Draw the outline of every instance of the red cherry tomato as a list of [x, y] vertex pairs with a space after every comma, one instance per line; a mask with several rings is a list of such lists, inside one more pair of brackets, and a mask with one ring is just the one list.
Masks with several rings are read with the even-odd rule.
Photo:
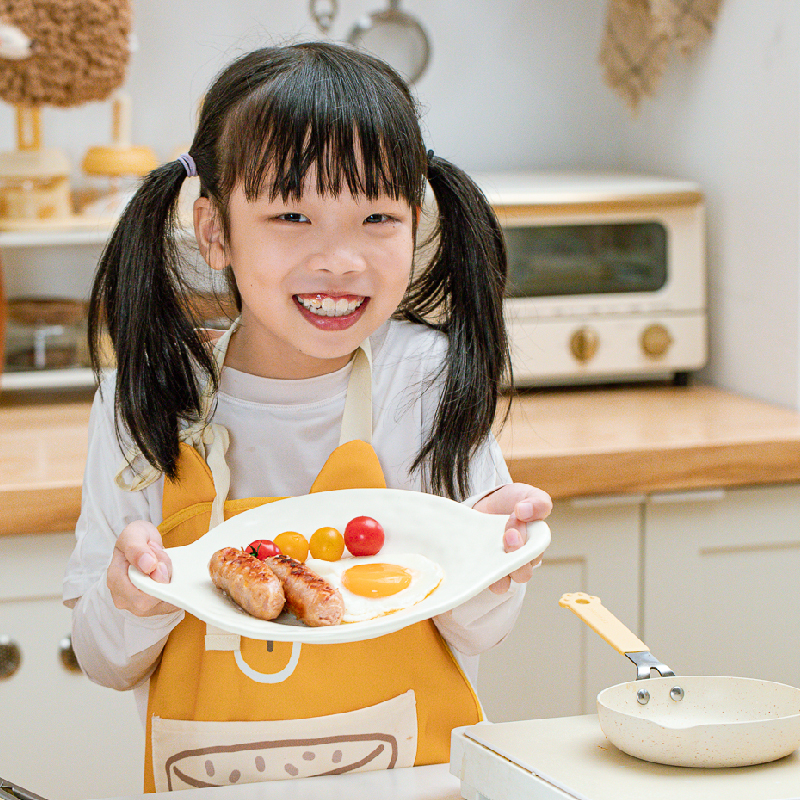
[[344, 534], [345, 545], [350, 553], [355, 556], [363, 556], [376, 555], [384, 545], [384, 529], [376, 520], [367, 516], [359, 516], [348, 522]]
[[280, 554], [280, 549], [270, 540], [256, 540], [249, 544], [245, 551], [246, 553], [262, 560], [272, 556]]

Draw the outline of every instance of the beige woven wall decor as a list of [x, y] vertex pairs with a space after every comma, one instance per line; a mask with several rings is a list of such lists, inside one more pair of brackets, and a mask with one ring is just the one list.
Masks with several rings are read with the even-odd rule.
[[123, 83], [130, 54], [131, 13], [129, 0], [0, 0], [0, 21], [16, 26], [33, 41], [33, 51], [30, 57], [20, 60], [0, 59], [0, 99], [15, 105], [71, 107], [91, 101], [104, 100]]
[[723, 0], [608, 0], [605, 34], [600, 53], [600, 59], [606, 82], [635, 111], [643, 97], [653, 96], [667, 67], [671, 53], [676, 48], [685, 56], [697, 45], [710, 37]]

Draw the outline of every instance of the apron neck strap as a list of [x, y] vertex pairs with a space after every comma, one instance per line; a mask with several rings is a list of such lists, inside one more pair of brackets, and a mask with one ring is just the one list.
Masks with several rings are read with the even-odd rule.
[[[239, 326], [241, 321], [241, 317], [237, 317], [228, 329], [218, 338], [213, 347], [212, 354], [217, 380], [220, 378], [227, 350], [232, 336]], [[204, 387], [201, 398], [201, 407], [200, 420], [201, 424], [207, 420], [211, 412], [214, 400], [214, 394], [211, 380]]]
[[339, 443], [340, 445], [353, 440], [361, 440], [371, 444], [372, 438], [372, 376], [371, 372], [372, 360], [371, 344], [368, 339], [362, 343], [353, 356], [351, 373], [348, 385]]

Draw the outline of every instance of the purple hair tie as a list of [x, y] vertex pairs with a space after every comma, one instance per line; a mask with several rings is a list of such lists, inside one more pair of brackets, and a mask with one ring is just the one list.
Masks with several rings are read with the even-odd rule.
[[177, 158], [183, 165], [185, 169], [187, 177], [194, 177], [198, 175], [197, 169], [193, 158], [188, 153], [184, 153]]

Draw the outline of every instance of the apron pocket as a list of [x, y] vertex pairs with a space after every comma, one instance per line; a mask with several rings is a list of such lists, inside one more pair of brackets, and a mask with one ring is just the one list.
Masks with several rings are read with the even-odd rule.
[[354, 711], [308, 719], [230, 722], [173, 720], [157, 717], [151, 719], [152, 750], [156, 791], [226, 786], [235, 784], [414, 766], [417, 745], [417, 723], [415, 693], [411, 689], [403, 694], [373, 706]]

